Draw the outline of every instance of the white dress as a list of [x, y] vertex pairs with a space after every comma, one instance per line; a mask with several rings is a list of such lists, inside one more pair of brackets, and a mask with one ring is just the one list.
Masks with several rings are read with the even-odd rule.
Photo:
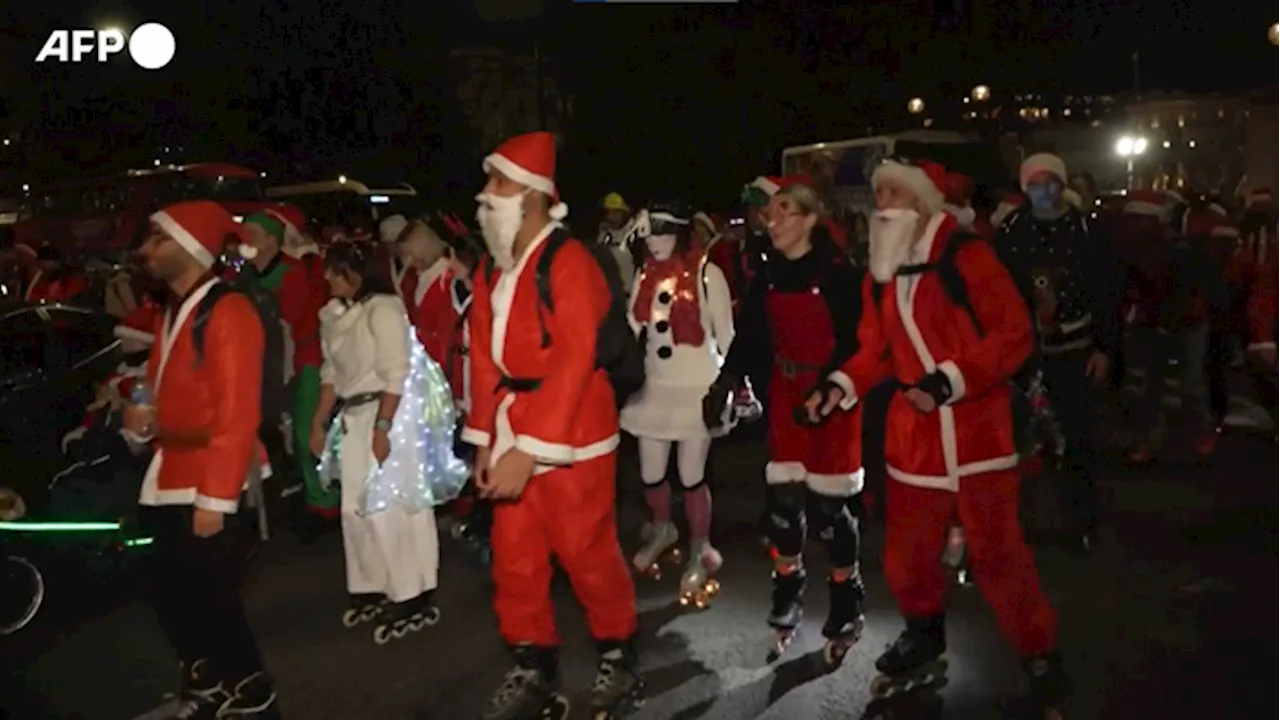
[[675, 343], [669, 323], [670, 303], [661, 301], [674, 295], [677, 279], [673, 277], [660, 281], [656, 289], [648, 323], [643, 329], [635, 319], [633, 310], [636, 295], [643, 281], [643, 271], [635, 278], [627, 315], [635, 332], [646, 330], [646, 375], [644, 387], [633, 395], [620, 414], [621, 428], [640, 438], [671, 441], [720, 436], [728, 432], [728, 426], [711, 433], [703, 421], [702, 400], [717, 376], [725, 354], [733, 342], [734, 330], [731, 295], [723, 272], [713, 263], [703, 262], [703, 280], [697, 283], [700, 314], [705, 340], [699, 348]]
[[322, 479], [338, 475], [341, 486], [341, 516], [349, 593], [383, 593], [393, 602], [405, 602], [437, 587], [439, 559], [438, 536], [430, 500], [406, 500], [388, 495], [387, 486], [402, 490], [423, 484], [423, 449], [405, 438], [415, 434], [424, 412], [422, 399], [407, 397], [406, 389], [413, 370], [420, 374], [425, 353], [416, 344], [403, 303], [398, 296], [378, 295], [350, 306], [335, 299], [321, 310], [321, 335], [324, 360], [321, 370], [321, 383], [332, 385], [339, 399], [384, 392], [401, 395], [391, 434], [391, 455], [379, 469], [372, 451], [372, 436], [380, 402], [371, 402], [351, 407], [338, 414], [329, 436], [336, 444], [337, 467], [332, 467], [333, 454], [326, 449], [321, 462]]

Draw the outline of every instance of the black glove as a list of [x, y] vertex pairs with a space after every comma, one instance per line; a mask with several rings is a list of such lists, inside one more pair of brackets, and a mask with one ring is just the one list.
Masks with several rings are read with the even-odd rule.
[[724, 425], [725, 413], [732, 403], [734, 390], [737, 384], [736, 379], [722, 374], [712, 383], [702, 401], [702, 410], [704, 423], [709, 430], [716, 430]]
[[[822, 414], [823, 407], [833, 389], [839, 389], [844, 392], [839, 386], [828, 379], [822, 379], [805, 397], [805, 402], [797, 406], [793, 412], [793, 418], [796, 424], [802, 427], [811, 428], [820, 426], [829, 418], [830, 414]], [[804, 404], [816, 395], [819, 397], [819, 419], [816, 423], [811, 420]]]
[[925, 376], [916, 384], [916, 388], [930, 395], [939, 408], [951, 399], [954, 393], [949, 379], [942, 371], [938, 370]]

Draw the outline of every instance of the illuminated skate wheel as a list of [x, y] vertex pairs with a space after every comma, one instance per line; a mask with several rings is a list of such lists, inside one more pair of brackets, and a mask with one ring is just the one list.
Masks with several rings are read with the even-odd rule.
[[660, 565], [657, 563], [653, 563], [646, 568], [642, 573], [643, 575], [651, 580], [660, 580], [662, 576]]
[[714, 597], [720, 593], [721, 585], [719, 581], [715, 579], [709, 579], [704, 586], [705, 593], [710, 597]]
[[673, 547], [668, 550], [666, 557], [667, 561], [673, 564], [682, 564], [683, 560], [683, 551], [678, 547]]

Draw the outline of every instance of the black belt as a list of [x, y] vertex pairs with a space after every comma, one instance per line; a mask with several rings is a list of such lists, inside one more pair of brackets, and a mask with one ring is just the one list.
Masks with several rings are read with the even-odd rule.
[[[347, 410], [380, 401], [383, 394], [382, 392], [370, 392], [358, 394], [344, 398], [338, 398], [330, 415], [330, 421], [344, 414]], [[343, 417], [342, 422], [342, 430], [344, 434], [348, 431]]]
[[522, 393], [533, 392], [539, 389], [543, 380], [539, 378], [526, 378], [503, 375], [498, 382], [497, 389], [506, 389], [516, 393]]

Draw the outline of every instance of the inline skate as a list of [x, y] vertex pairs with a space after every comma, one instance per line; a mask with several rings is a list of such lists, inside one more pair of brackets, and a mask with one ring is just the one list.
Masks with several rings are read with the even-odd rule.
[[382, 614], [387, 602], [383, 595], [372, 593], [363, 593], [350, 595], [348, 608], [343, 612], [342, 621], [344, 627], [353, 628], [364, 623], [372, 621]]
[[435, 625], [440, 619], [440, 611], [431, 601], [431, 592], [429, 591], [416, 598], [398, 603], [389, 603], [383, 612], [379, 614], [373, 635], [376, 644], [383, 645], [429, 626]]
[[1030, 686], [1030, 692], [1026, 695], [1003, 704], [1002, 709], [1006, 718], [1013, 720], [1061, 720], [1064, 716], [1063, 707], [1071, 693], [1071, 685], [1063, 667], [1060, 655], [1056, 652], [1023, 660], [1023, 668]]
[[198, 659], [190, 663], [180, 663], [180, 674], [181, 680], [178, 709], [175, 717], [190, 720], [201, 720], [207, 718], [216, 718], [219, 710], [230, 695], [222, 682], [215, 677], [209, 662], [204, 659]]
[[649, 538], [633, 558], [633, 565], [638, 572], [654, 580], [658, 580], [662, 576], [660, 562], [665, 556], [670, 558], [672, 562], [679, 562], [681, 558], [680, 550], [676, 546], [679, 540], [679, 532], [675, 525], [670, 522], [654, 523]]
[[501, 684], [492, 697], [482, 715], [482, 720], [564, 720], [569, 716], [570, 704], [566, 697], [558, 692], [558, 666], [555, 650], [528, 645], [521, 645], [513, 648], [516, 664], [506, 674]]
[[719, 552], [705, 539], [694, 541], [690, 554], [690, 559], [681, 578], [678, 601], [682, 607], [693, 607], [700, 610], [709, 607], [711, 599], [717, 595], [720, 589], [720, 584], [713, 576], [720, 568], [723, 561]]
[[832, 669], [837, 668], [842, 664], [849, 649], [860, 639], [865, 621], [863, 609], [864, 593], [860, 579], [856, 574], [842, 580], [828, 579], [830, 606], [828, 617], [822, 629], [823, 636], [827, 639], [823, 651], [823, 660], [827, 667]]
[[773, 662], [784, 654], [796, 635], [803, 616], [802, 596], [807, 582], [807, 574], [803, 568], [797, 566], [791, 573], [783, 573], [775, 569], [773, 576], [772, 608], [768, 620], [769, 625], [775, 630], [775, 638], [767, 656], [768, 662]]
[[871, 695], [877, 699], [885, 699], [920, 691], [933, 689], [944, 683], [947, 664], [943, 654], [946, 649], [944, 617], [940, 616], [933, 618], [908, 618], [906, 628], [889, 648], [874, 663], [879, 674], [871, 683]]
[[600, 658], [596, 676], [591, 689], [589, 703], [590, 715], [593, 720], [613, 720], [643, 706], [643, 682], [636, 671], [634, 654], [627, 643], [603, 642], [599, 644]]

